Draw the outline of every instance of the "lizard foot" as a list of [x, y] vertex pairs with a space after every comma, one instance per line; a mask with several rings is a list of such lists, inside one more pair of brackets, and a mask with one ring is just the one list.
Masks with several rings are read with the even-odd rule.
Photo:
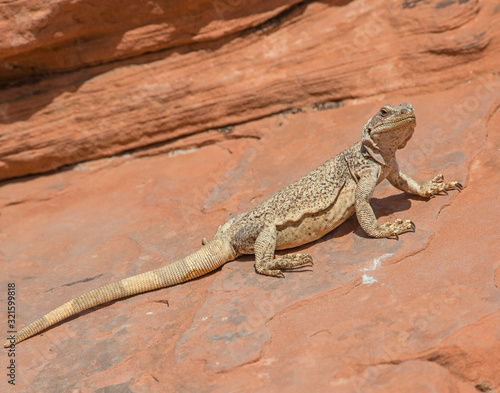
[[313, 267], [313, 261], [311, 256], [307, 254], [287, 254], [280, 258], [273, 259], [276, 264], [275, 266], [279, 268], [291, 268], [309, 265]]
[[453, 182], [443, 182], [444, 178], [443, 174], [437, 174], [430, 182], [424, 183], [424, 197], [428, 197], [433, 198], [437, 194], [443, 192], [448, 195], [447, 190], [456, 190], [460, 191], [464, 188], [460, 183], [455, 181]]
[[287, 254], [280, 258], [275, 258], [264, 263], [259, 264], [259, 266], [256, 265], [256, 269], [258, 273], [270, 276], [280, 277], [284, 277], [284, 275], [280, 269], [292, 268], [309, 265], [313, 267], [312, 257], [306, 254]]
[[380, 227], [388, 234], [385, 237], [395, 236], [397, 240], [400, 239], [398, 235], [410, 231], [415, 232], [416, 227], [414, 223], [410, 220], [406, 220], [404, 221], [400, 219], [396, 219], [394, 223], [387, 222]]

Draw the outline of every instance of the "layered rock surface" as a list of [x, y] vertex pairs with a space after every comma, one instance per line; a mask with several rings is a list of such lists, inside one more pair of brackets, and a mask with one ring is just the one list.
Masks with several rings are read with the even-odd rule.
[[[404, 0], [384, 8], [372, 2], [187, 2], [184, 10], [167, 2], [142, 2], [132, 18], [116, 5], [115, 16], [104, 16], [104, 6], [86, 2], [14, 2], [0, 6], [1, 16], [21, 5], [29, 17], [8, 16], [0, 27], [19, 33], [16, 40], [1, 35], [3, 65], [17, 62], [11, 73], [2, 70], [1, 175], [3, 179], [54, 170], [44, 175], [5, 181], [0, 188], [0, 257], [4, 268], [0, 288], [16, 283], [16, 321], [19, 328], [86, 290], [175, 261], [193, 251], [231, 214], [243, 212], [359, 139], [364, 122], [384, 103], [412, 102], [418, 121], [414, 137], [397, 157], [402, 170], [419, 180], [429, 180], [438, 172], [465, 185], [465, 190], [427, 200], [403, 194], [385, 182], [378, 187], [371, 203], [380, 222], [401, 218], [414, 220], [418, 231], [393, 239], [367, 239], [354, 217], [320, 241], [300, 248], [314, 257], [315, 267], [286, 275], [283, 281], [255, 274], [251, 257], [243, 257], [198, 280], [96, 307], [16, 346], [17, 391], [144, 392], [274, 392], [332, 391], [337, 392], [492, 392], [500, 390], [500, 263], [497, 255], [500, 181], [500, 79], [498, 75], [498, 9], [493, 2], [457, 1], [425, 2]], [[57, 53], [57, 61], [44, 60], [43, 53]], [[7, 326], [7, 312], [1, 312], [0, 326]], [[78, 48], [70, 44], [80, 38], [87, 46]], [[62, 164], [79, 163], [56, 171]]]
[[395, 1], [391, 3], [327, 1], [323, 2], [193, 1], [181, 6], [174, 1], [158, 2], [98, 3], [65, 0], [57, 2], [11, 2], [0, 7], [4, 20], [0, 28], [3, 45], [0, 78], [6, 84], [0, 93], [0, 179], [50, 171], [65, 165], [121, 153], [134, 149], [264, 117], [294, 107], [369, 96], [396, 91], [411, 94], [445, 88], [487, 72], [495, 72], [500, 66], [499, 8], [493, 2], [465, 1]]

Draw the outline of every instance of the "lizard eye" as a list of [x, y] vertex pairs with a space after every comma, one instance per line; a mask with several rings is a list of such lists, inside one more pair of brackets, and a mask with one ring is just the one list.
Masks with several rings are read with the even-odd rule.
[[382, 116], [386, 116], [388, 113], [387, 109], [385, 108], [381, 108], [380, 113]]

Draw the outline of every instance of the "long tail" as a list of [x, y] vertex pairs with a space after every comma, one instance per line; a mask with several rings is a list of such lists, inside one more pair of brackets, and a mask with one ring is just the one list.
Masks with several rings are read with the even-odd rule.
[[45, 315], [22, 329], [15, 335], [15, 339], [6, 341], [3, 347], [8, 347], [12, 344], [16, 344], [65, 319], [89, 308], [114, 300], [178, 284], [198, 277], [214, 270], [237, 257], [237, 255], [227, 240], [217, 240], [207, 244], [199, 250], [183, 259], [158, 269], [120, 280], [90, 291], [66, 303]]

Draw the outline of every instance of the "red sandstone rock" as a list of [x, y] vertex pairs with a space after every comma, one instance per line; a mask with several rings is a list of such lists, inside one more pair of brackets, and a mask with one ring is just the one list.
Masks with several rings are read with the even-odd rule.
[[98, 2], [61, 0], [47, 2], [38, 0], [23, 1], [15, 0], [0, 5], [1, 24], [0, 29], [0, 57], [2, 64], [0, 71], [0, 80], [9, 81], [23, 77], [69, 71], [98, 64], [109, 63], [120, 59], [136, 57], [144, 54], [201, 42], [213, 41], [261, 24], [293, 7], [298, 1], [273, 0], [269, 1], [247, 0], [243, 3], [231, 0], [215, 1], [199, 0], [184, 2], [172, 1], [129, 1], [125, 3], [117, 1]]
[[[427, 201], [400, 193], [385, 182], [378, 186], [372, 204], [381, 223], [398, 218], [415, 220], [418, 230], [396, 240], [367, 238], [353, 217], [322, 240], [300, 249], [314, 256], [315, 267], [275, 280], [255, 274], [251, 257], [242, 257], [207, 276], [178, 286], [136, 296], [81, 313], [16, 347], [16, 387], [18, 391], [141, 392], [187, 391], [208, 392], [492, 392], [500, 390], [500, 262], [497, 256], [500, 182], [500, 80], [494, 72], [499, 66], [499, 8], [491, 1], [404, 1], [382, 6], [373, 2], [310, 2], [293, 7], [296, 2], [184, 2], [161, 14], [163, 2], [141, 2], [130, 18], [130, 9], [113, 3], [16, 1], [0, 5], [0, 55], [4, 67], [0, 79], [18, 81], [0, 91], [0, 179], [44, 172], [68, 163], [83, 163], [47, 175], [7, 181], [0, 188], [0, 258], [3, 270], [0, 288], [16, 282], [16, 320], [18, 328], [81, 293], [117, 279], [149, 270], [183, 257], [200, 246], [230, 214], [245, 211], [359, 139], [362, 125], [383, 103], [411, 102], [416, 109], [418, 127], [406, 149], [397, 154], [402, 170], [422, 181], [440, 172], [463, 183], [466, 189]], [[115, 157], [83, 162], [163, 141], [171, 141]], [[48, 73], [55, 74], [32, 82], [17, 78]], [[0, 312], [0, 326], [7, 327], [7, 313]], [[261, 23], [290, 9], [273, 23]], [[291, 107], [296, 111], [263, 117]]]
[[[281, 115], [237, 126], [232, 133], [239, 139], [219, 140], [204, 148], [147, 156], [143, 153], [80, 164], [71, 170], [5, 184], [0, 190], [1, 259], [8, 273], [1, 278], [0, 287], [15, 281], [18, 293], [17, 322], [19, 327], [82, 292], [123, 277], [155, 268], [190, 253], [232, 212], [245, 211], [276, 190], [359, 139], [362, 124], [383, 103], [411, 102], [416, 109], [418, 126], [410, 144], [397, 155], [403, 170], [423, 181], [442, 171], [448, 179], [458, 179], [467, 187], [461, 192], [426, 200], [402, 194], [385, 182], [378, 187], [372, 204], [380, 221], [411, 218], [417, 225], [417, 232], [403, 235], [400, 240], [366, 238], [354, 217], [317, 243], [302, 248], [315, 259], [315, 266], [302, 273], [288, 273], [285, 280], [274, 280], [255, 274], [251, 257], [242, 257], [208, 276], [178, 286], [140, 295], [90, 310], [16, 346], [18, 383], [22, 391], [145, 391], [288, 392], [311, 391], [355, 392], [465, 392], [498, 390], [500, 294], [498, 287], [498, 209], [495, 201], [499, 192], [500, 92], [496, 78], [456, 86], [453, 90], [404, 97], [392, 95], [337, 109]], [[5, 327], [7, 317], [2, 313], [0, 324]]]
[[[38, 81], [20, 80], [0, 91], [0, 180], [49, 171], [65, 165], [118, 154], [129, 150], [263, 117], [283, 110], [325, 102], [396, 92], [407, 95], [443, 89], [499, 69], [500, 13], [493, 1], [469, 1], [395, 2], [389, 6], [382, 2], [308, 2], [295, 6], [295, 2], [274, 1], [269, 2], [221, 0], [173, 6], [158, 2], [134, 3], [127, 7], [113, 3], [97, 6], [82, 1], [38, 2], [10, 2], [0, 7], [4, 15], [2, 52], [4, 61], [0, 78], [5, 81], [24, 76], [55, 73]], [[60, 70], [75, 70], [59, 75]]]

